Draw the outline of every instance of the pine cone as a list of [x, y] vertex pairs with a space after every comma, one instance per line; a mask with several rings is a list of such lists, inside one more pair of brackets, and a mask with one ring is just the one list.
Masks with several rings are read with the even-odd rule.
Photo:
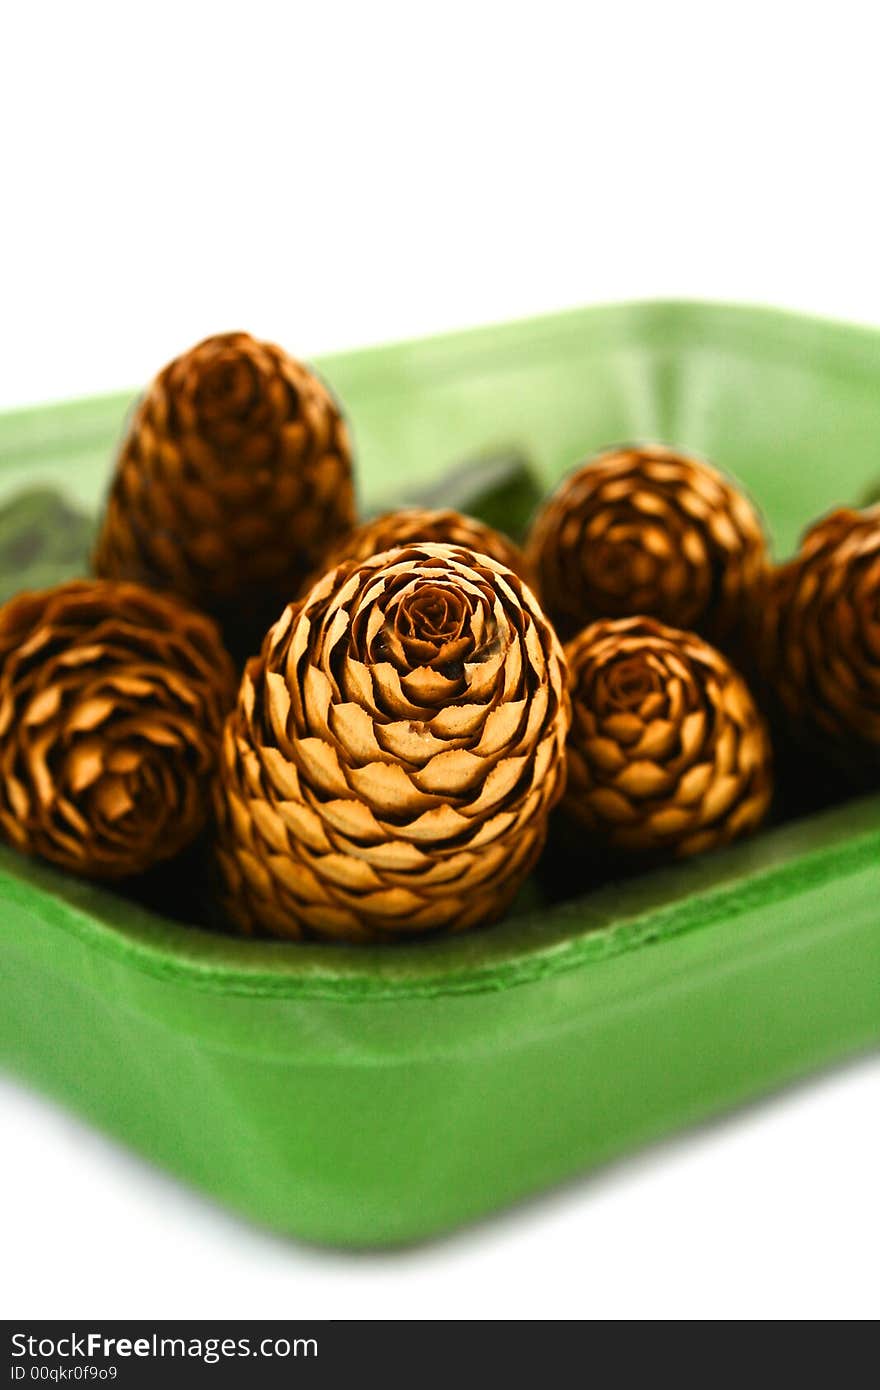
[[760, 518], [747, 498], [710, 465], [659, 445], [608, 449], [578, 468], [561, 485], [536, 518], [527, 547], [527, 558], [535, 569], [543, 601], [565, 639], [599, 618], [647, 615], [680, 628], [696, 629], [714, 643], [737, 646], [752, 619], [765, 583], [769, 557]]
[[212, 621], [174, 599], [131, 584], [102, 581], [74, 581], [46, 590], [21, 594], [0, 607], [0, 830], [13, 845], [88, 878], [116, 879], [136, 874], [177, 853], [200, 832], [206, 818], [223, 719], [234, 700], [235, 675]]
[[280, 936], [381, 940], [444, 928], [459, 931], [498, 917], [508, 905], [543, 848], [548, 811], [562, 793], [568, 716], [563, 651], [535, 599], [517, 576], [494, 560], [459, 547], [428, 543], [410, 546], [344, 565], [326, 575], [300, 604], [289, 606], [246, 671], [236, 709], [226, 724], [217, 799], [219, 859], [230, 916], [245, 933], [262, 929]]
[[174, 591], [219, 618], [231, 649], [244, 654], [257, 650], [264, 633], [331, 545], [354, 525], [355, 513], [350, 449], [346, 427], [326, 387], [305, 367], [271, 344], [258, 342], [243, 332], [211, 337], [172, 362], [157, 377], [141, 402], [122, 446], [94, 556], [94, 572], [107, 578], [130, 579]]
[[[389, 511], [359, 526], [333, 548], [324, 559], [322, 573], [346, 561], [362, 561], [390, 549], [422, 542], [434, 542], [458, 546], [488, 556], [531, 583], [527, 564], [522, 551], [503, 533], [479, 520], [452, 509], [431, 509], [412, 507]], [[304, 592], [313, 586], [322, 575], [314, 574]]]
[[572, 704], [566, 810], [584, 827], [595, 847], [639, 854], [661, 851], [679, 858], [716, 847], [757, 828], [768, 809], [772, 792], [771, 753], [767, 730], [746, 685], [723, 656], [695, 634], [675, 630], [649, 619], [602, 620], [584, 631], [567, 646]]
[[774, 571], [761, 631], [761, 666], [766, 681], [782, 710], [787, 734], [817, 750], [825, 760], [859, 776], [875, 777], [880, 763], [880, 506], [863, 512], [849, 509], [836, 510], [807, 531], [797, 557]]

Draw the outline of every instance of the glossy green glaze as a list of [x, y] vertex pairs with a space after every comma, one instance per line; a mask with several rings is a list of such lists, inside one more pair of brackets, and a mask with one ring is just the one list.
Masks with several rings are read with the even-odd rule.
[[[693, 863], [589, 891], [551, 907], [533, 882], [504, 924], [463, 938], [372, 949], [236, 941], [158, 918], [116, 896], [0, 851], [0, 1059], [140, 1151], [262, 1223], [318, 1241], [361, 1246], [414, 1240], [472, 1218], [880, 1039], [880, 797], [871, 797], [767, 831], [752, 841]], [[319, 364], [351, 414], [367, 502], [434, 480], [462, 457], [522, 450], [549, 485], [582, 456], [606, 442], [651, 437], [705, 453], [746, 482], [770, 520], [780, 554], [791, 549], [803, 524], [835, 502], [859, 498], [880, 470], [880, 334], [764, 310], [686, 303], [601, 308], [333, 358]], [[47, 481], [94, 510], [127, 406], [122, 397], [8, 414], [0, 420], [0, 494]]]

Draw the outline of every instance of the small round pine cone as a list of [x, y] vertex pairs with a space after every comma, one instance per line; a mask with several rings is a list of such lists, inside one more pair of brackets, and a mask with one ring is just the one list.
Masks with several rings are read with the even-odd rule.
[[16, 847], [85, 877], [110, 880], [136, 875], [179, 852], [198, 835], [205, 822], [224, 717], [235, 699], [235, 674], [214, 622], [175, 599], [133, 584], [94, 580], [69, 582], [50, 589], [20, 594], [0, 608], [0, 832]]
[[714, 643], [737, 646], [753, 619], [766, 580], [768, 552], [761, 521], [750, 501], [709, 464], [659, 445], [609, 448], [575, 470], [548, 500], [534, 522], [525, 551], [536, 573], [540, 594], [562, 637], [568, 639], [592, 621], [605, 617], [648, 616], [680, 628], [697, 630]]
[[594, 848], [632, 854], [686, 856], [717, 847], [757, 828], [767, 811], [772, 793], [771, 749], [766, 726], [745, 683], [725, 658], [697, 635], [669, 628], [651, 619], [604, 620], [589, 627], [567, 646], [572, 706], [567, 789], [564, 808], [587, 831]]
[[236, 709], [226, 723], [217, 792], [218, 857], [229, 916], [246, 933], [262, 930], [285, 937], [387, 940], [439, 929], [458, 931], [498, 918], [512, 899], [543, 847], [549, 810], [563, 792], [568, 711], [563, 650], [533, 596], [514, 573], [490, 558], [459, 547], [425, 542], [340, 566], [323, 577], [303, 601], [288, 607], [246, 669]]
[[865, 511], [838, 509], [821, 520], [806, 533], [797, 556], [774, 571], [760, 633], [760, 662], [764, 680], [782, 712], [786, 734], [816, 750], [825, 761], [860, 777], [875, 777], [880, 763], [880, 506]]
[[95, 573], [111, 579], [130, 579], [178, 593], [220, 620], [230, 648], [247, 655], [256, 650], [266, 630], [330, 547], [355, 524], [355, 510], [350, 447], [346, 427], [328, 390], [312, 372], [277, 347], [239, 332], [210, 337], [166, 366], [146, 392], [134, 416], [121, 449], [93, 559]]
[[[502, 532], [483, 522], [452, 509], [430, 509], [411, 507], [386, 512], [358, 526], [329, 552], [323, 562], [323, 572], [346, 561], [362, 561], [390, 549], [423, 542], [433, 542], [458, 546], [490, 557], [530, 583], [531, 579], [526, 560], [520, 548]], [[321, 576], [315, 573], [304, 590], [312, 587]]]

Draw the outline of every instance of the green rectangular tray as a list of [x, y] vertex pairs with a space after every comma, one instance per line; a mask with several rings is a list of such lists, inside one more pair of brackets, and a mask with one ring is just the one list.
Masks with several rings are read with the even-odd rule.
[[[4, 1063], [175, 1173], [264, 1224], [323, 1243], [377, 1245], [414, 1240], [481, 1215], [680, 1126], [736, 1104], [880, 1039], [880, 795], [775, 828], [731, 850], [549, 906], [531, 884], [505, 923], [465, 937], [389, 947], [305, 946], [229, 939], [160, 919], [116, 896], [4, 851], [0, 855], [0, 1057]], [[584, 454], [609, 441], [651, 437], [705, 453], [745, 481], [767, 514], [780, 554], [790, 549], [804, 523], [837, 501], [856, 499], [880, 472], [880, 333], [764, 310], [677, 302], [599, 308], [322, 360], [320, 365], [352, 417], [367, 498], [438, 476], [449, 463], [485, 449], [523, 446], [550, 484]], [[117, 396], [0, 417], [0, 496], [36, 480], [52, 480], [93, 509], [99, 500], [128, 401]]]

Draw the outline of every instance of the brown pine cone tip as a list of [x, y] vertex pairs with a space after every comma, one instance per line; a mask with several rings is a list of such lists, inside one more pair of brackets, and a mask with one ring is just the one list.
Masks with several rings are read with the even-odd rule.
[[88, 878], [115, 879], [135, 875], [172, 856], [193, 840], [205, 823], [223, 721], [234, 700], [235, 674], [214, 622], [174, 599], [131, 584], [96, 580], [70, 582], [48, 590], [21, 594], [0, 607], [0, 830], [11, 844]]
[[821, 520], [806, 533], [797, 556], [774, 571], [761, 629], [761, 662], [764, 678], [785, 714], [787, 732], [851, 771], [880, 766], [880, 506], [863, 511], [838, 509]]
[[130, 579], [176, 592], [219, 618], [233, 646], [256, 651], [266, 630], [333, 543], [354, 525], [355, 511], [350, 446], [346, 426], [328, 390], [312, 372], [279, 348], [241, 332], [210, 337], [166, 366], [141, 400], [121, 449], [93, 559], [95, 572], [102, 577]]
[[683, 629], [696, 629], [715, 643], [735, 639], [752, 622], [766, 578], [769, 556], [761, 521], [750, 501], [708, 463], [653, 443], [639, 447], [614, 447], [593, 457], [566, 478], [537, 515], [525, 551], [536, 572], [541, 598], [564, 639], [572, 636], [589, 623], [604, 617], [649, 616]]
[[657, 851], [683, 857], [720, 846], [757, 828], [769, 807], [772, 790], [771, 751], [767, 729], [746, 685], [724, 657], [697, 635], [672, 629], [650, 619], [602, 620], [584, 631], [567, 646], [572, 706], [566, 809], [587, 832], [594, 846], [645, 855]]
[[425, 542], [341, 566], [324, 577], [301, 603], [289, 606], [245, 672], [236, 709], [226, 723], [217, 795], [218, 853], [229, 915], [242, 931], [357, 941], [385, 940], [439, 929], [460, 931], [499, 917], [514, 896], [543, 847], [549, 810], [563, 792], [568, 711], [563, 652], [535, 597], [515, 574], [491, 558], [459, 547]]
[[[364, 561], [375, 555], [400, 546], [429, 542], [454, 545], [488, 556], [531, 583], [531, 573], [522, 550], [505, 534], [480, 520], [451, 509], [432, 509], [408, 507], [386, 512], [358, 526], [328, 552], [323, 561], [322, 573], [346, 561]], [[322, 575], [315, 573], [302, 592], [307, 592]]]

